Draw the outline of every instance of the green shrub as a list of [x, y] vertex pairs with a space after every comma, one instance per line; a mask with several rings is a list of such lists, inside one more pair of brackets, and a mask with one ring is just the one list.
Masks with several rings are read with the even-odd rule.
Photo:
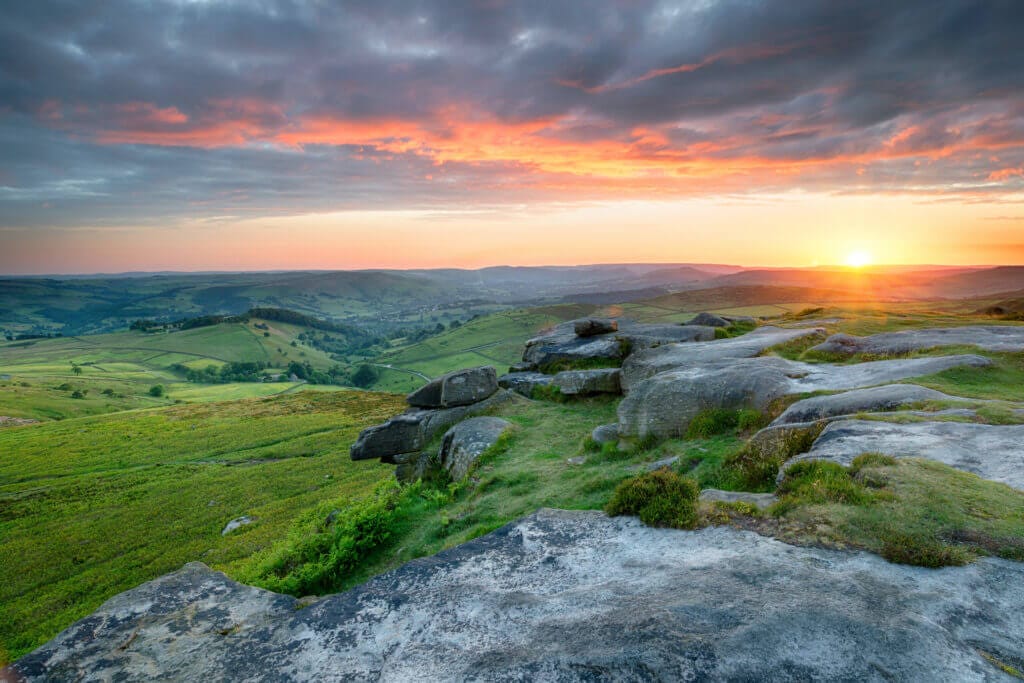
[[699, 486], [694, 480], [681, 476], [667, 469], [661, 469], [654, 472], [647, 473], [622, 482], [616, 489], [605, 509], [609, 515], [637, 515], [645, 525], [689, 529], [695, 527], [697, 522], [696, 503], [699, 493]]
[[264, 561], [257, 570], [256, 582], [265, 588], [298, 596], [331, 592], [371, 553], [385, 545], [392, 536], [392, 528], [402, 506], [414, 495], [420, 492], [420, 485], [402, 486], [392, 480], [378, 486], [369, 498], [350, 504], [327, 516], [323, 504], [303, 517], [287, 543], [279, 548]]
[[148, 392], [150, 396], [155, 397], [162, 397], [165, 392], [164, 387], [158, 384], [151, 387]]

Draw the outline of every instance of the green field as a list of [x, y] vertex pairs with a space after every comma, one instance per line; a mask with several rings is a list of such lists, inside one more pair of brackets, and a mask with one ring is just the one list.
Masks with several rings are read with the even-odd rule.
[[374, 359], [374, 363], [394, 367], [392, 371], [383, 370], [380, 378], [373, 388], [388, 391], [411, 391], [426, 381], [415, 376], [416, 372], [433, 378], [451, 370], [484, 365], [494, 365], [501, 373], [521, 358], [525, 341], [561, 322], [587, 315], [596, 307], [576, 304], [565, 304], [529, 309], [520, 309], [496, 313], [473, 320], [457, 328], [420, 342], [388, 351]]
[[[358, 431], [402, 409], [398, 396], [342, 390], [333, 393], [307, 392], [279, 397], [128, 412], [0, 430], [0, 662], [24, 654], [114, 594], [197, 559], [230, 572], [240, 571], [250, 556], [281, 538], [301, 513], [323, 499], [362, 496], [377, 482], [392, 475], [390, 469], [374, 462], [353, 463], [346, 452]], [[257, 521], [223, 537], [220, 533], [227, 521], [247, 514]]]
[[[193, 369], [235, 361], [262, 361], [276, 368], [285, 368], [290, 361], [309, 362], [315, 369], [324, 369], [336, 364], [329, 356], [298, 341], [297, 337], [305, 328], [280, 322], [253, 320], [247, 323], [226, 323], [170, 333], [129, 332], [4, 343], [0, 345], [0, 415], [40, 419], [58, 419], [173, 404], [177, 402], [215, 401], [275, 394], [299, 389], [298, 383], [289, 382], [200, 385], [187, 382], [170, 368], [177, 363]], [[164, 397], [154, 398], [148, 392], [157, 383], [166, 389]], [[268, 337], [255, 324], [266, 324]], [[83, 398], [71, 398], [76, 390], [84, 394]]]

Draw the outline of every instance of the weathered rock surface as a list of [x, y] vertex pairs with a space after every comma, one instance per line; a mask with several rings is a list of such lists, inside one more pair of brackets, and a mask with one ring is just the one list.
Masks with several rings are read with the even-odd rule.
[[422, 420], [419, 416], [410, 414], [401, 414], [391, 418], [384, 423], [364, 429], [350, 448], [350, 456], [352, 460], [364, 460], [417, 451], [424, 446]]
[[812, 364], [796, 362], [773, 356], [713, 360], [662, 373], [634, 384], [618, 408], [620, 432], [623, 436], [668, 438], [684, 435], [691, 420], [703, 410], [719, 408], [764, 410], [775, 400], [786, 395], [825, 390], [840, 390], [884, 384], [913, 377], [931, 374], [955, 367], [983, 367], [991, 364], [987, 358], [971, 355], [948, 356], [868, 362], [852, 365]]
[[1024, 564], [987, 557], [972, 565], [933, 570], [890, 564], [873, 555], [790, 546], [752, 533], [722, 527], [690, 532], [649, 528], [630, 518], [608, 518], [599, 513], [544, 510], [440, 555], [412, 562], [348, 592], [326, 597], [300, 610], [295, 599], [240, 585], [198, 563], [117, 596], [14, 665], [30, 681], [105, 680], [275, 680], [286, 681], [341, 680], [826, 680], [989, 681], [1014, 680], [984, 656], [1021, 668], [1024, 657]]
[[502, 435], [512, 428], [512, 424], [506, 420], [495, 417], [474, 417], [458, 423], [444, 434], [438, 455], [439, 463], [451, 476], [453, 481], [459, 481], [465, 477], [470, 467], [479, 457], [496, 443]]
[[707, 502], [746, 503], [763, 510], [768, 508], [777, 501], [776, 495], [769, 493], [760, 493], [727, 491], [716, 489], [703, 489], [700, 493], [699, 500]]
[[1019, 489], [1024, 489], [1024, 425], [988, 425], [971, 423], [927, 421], [902, 424], [871, 420], [843, 420], [830, 423], [822, 432], [808, 452], [798, 455], [785, 464], [783, 471], [793, 463], [806, 460], [828, 460], [848, 467], [856, 457], [866, 452], [879, 452], [895, 457], [912, 457], [933, 460], [977, 475], [986, 479], [1002, 482]]
[[587, 318], [574, 321], [574, 331], [577, 336], [583, 337], [587, 337], [614, 332], [618, 330], [618, 324], [616, 320], [604, 318]]
[[409, 394], [406, 399], [410, 406], [425, 408], [447, 408], [474, 404], [487, 398], [498, 390], [496, 371], [493, 367], [483, 366], [448, 373], [431, 381], [416, 391]]
[[558, 387], [562, 394], [569, 395], [620, 394], [621, 390], [620, 377], [622, 372], [617, 368], [604, 368], [600, 369], [565, 371], [557, 373], [553, 378], [553, 384]]
[[860, 337], [844, 334], [833, 335], [810, 350], [848, 356], [858, 353], [877, 354], [902, 354], [918, 350], [957, 345], [969, 345], [996, 352], [1024, 351], [1024, 326], [964, 326], [966, 327], [907, 330]]
[[701, 312], [685, 324], [688, 325], [698, 325], [714, 327], [726, 327], [730, 325], [730, 322], [724, 318], [707, 312]]
[[702, 326], [690, 326], [663, 324], [642, 324], [619, 319], [617, 332], [586, 337], [577, 336], [574, 321], [560, 324], [546, 334], [527, 341], [522, 362], [531, 369], [541, 368], [562, 361], [611, 360], [620, 361], [631, 353], [663, 344], [714, 340], [714, 328]]
[[595, 427], [590, 436], [596, 444], [602, 445], [606, 443], [617, 442], [619, 439], [619, 427], [617, 423], [612, 424], [602, 425]]
[[794, 371], [791, 362], [775, 357], [763, 357], [721, 361], [658, 374], [634, 386], [618, 407], [618, 420], [621, 436], [642, 438], [650, 435], [659, 438], [679, 437], [684, 435], [690, 422], [703, 410], [718, 408], [730, 409], [751, 408], [763, 410], [774, 400], [790, 392], [792, 380], [787, 374]]
[[929, 401], [952, 401], [963, 400], [938, 391], [911, 384], [893, 384], [861, 389], [857, 389], [838, 394], [813, 397], [799, 401], [788, 407], [772, 424], [781, 424], [807, 422], [829, 417], [854, 414], [860, 412], [877, 412], [894, 410], [914, 404]]
[[537, 372], [512, 372], [498, 378], [498, 383], [500, 387], [508, 389], [528, 398], [532, 397], [533, 389], [538, 386], [544, 386], [552, 383], [553, 376]]
[[810, 336], [824, 337], [824, 329], [785, 329], [765, 326], [739, 337], [686, 344], [668, 344], [633, 354], [623, 363], [623, 388], [628, 393], [636, 383], [662, 372], [683, 369], [699, 365], [706, 365], [714, 362], [754, 357], [771, 347], [790, 341]]
[[964, 354], [956, 355], [866, 362], [848, 365], [794, 363], [792, 372], [795, 376], [792, 393], [844, 390], [886, 384], [906, 379], [929, 375], [959, 367], [985, 368], [993, 363], [983, 356]]
[[549, 333], [527, 341], [523, 356], [523, 362], [528, 364], [533, 368], [538, 368], [562, 361], [601, 360], [620, 361], [625, 355], [624, 345], [613, 335], [604, 335], [593, 337], [578, 337], [575, 333], [573, 322], [558, 325]]
[[511, 399], [513, 395], [506, 391], [498, 391], [486, 399], [474, 404], [443, 409], [426, 409], [412, 408], [405, 412], [391, 418], [383, 424], [370, 427], [362, 431], [356, 441], [350, 448], [350, 456], [353, 461], [376, 458], [385, 458], [402, 454], [418, 452], [440, 432], [466, 418], [485, 412], [498, 405]]

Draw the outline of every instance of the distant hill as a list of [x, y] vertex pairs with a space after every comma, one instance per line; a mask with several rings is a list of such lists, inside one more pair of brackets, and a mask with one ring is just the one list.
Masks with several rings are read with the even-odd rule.
[[602, 264], [579, 266], [515, 267], [506, 266], [469, 270], [460, 269], [231, 273], [174, 273], [56, 278], [36, 277], [0, 279], [0, 332], [79, 334], [116, 331], [141, 318], [169, 321], [205, 315], [236, 315], [256, 306], [287, 309], [322, 319], [359, 325], [369, 334], [383, 334], [410, 327], [430, 328], [515, 307], [570, 301], [599, 304], [635, 301], [671, 292], [742, 287], [778, 287], [801, 288], [822, 292], [832, 301], [840, 292], [858, 300], [901, 301], [942, 298], [967, 298], [1024, 289], [1024, 267], [969, 269], [931, 266], [852, 269], [749, 269], [717, 264]]

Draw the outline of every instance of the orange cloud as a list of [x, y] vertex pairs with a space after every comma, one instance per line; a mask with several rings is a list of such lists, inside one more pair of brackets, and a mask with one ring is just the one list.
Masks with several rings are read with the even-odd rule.
[[1024, 167], [1020, 167], [1016, 168], [1005, 168], [989, 173], [988, 180], [1000, 182], [1005, 181], [1015, 176], [1024, 177]]

